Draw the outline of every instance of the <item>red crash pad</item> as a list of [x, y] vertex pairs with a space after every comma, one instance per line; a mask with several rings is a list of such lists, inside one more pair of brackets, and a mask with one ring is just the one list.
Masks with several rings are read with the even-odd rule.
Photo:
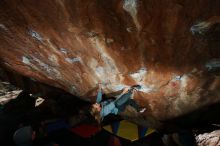
[[93, 135], [94, 135], [101, 130], [98, 126], [91, 125], [85, 124], [81, 124], [77, 126], [72, 128], [71, 129], [72, 132], [84, 138], [88, 138], [92, 136]]

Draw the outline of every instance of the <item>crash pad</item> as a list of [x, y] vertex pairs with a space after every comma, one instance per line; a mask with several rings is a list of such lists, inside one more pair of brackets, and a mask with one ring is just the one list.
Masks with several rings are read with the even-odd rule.
[[137, 125], [128, 121], [124, 120], [120, 121], [118, 121], [105, 126], [103, 126], [103, 129], [117, 136], [131, 141], [135, 141], [143, 137], [145, 137], [149, 135], [154, 132], [155, 132], [155, 130], [151, 128], [143, 127]]
[[76, 134], [84, 138], [88, 138], [94, 135], [100, 131], [101, 130], [98, 126], [86, 124], [80, 124], [76, 126], [71, 128], [71, 131]]

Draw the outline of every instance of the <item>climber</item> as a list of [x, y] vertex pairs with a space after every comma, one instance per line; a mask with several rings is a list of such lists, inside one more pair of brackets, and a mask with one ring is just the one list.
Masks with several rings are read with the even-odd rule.
[[119, 97], [114, 100], [110, 99], [103, 101], [102, 100], [102, 94], [101, 83], [99, 83], [98, 91], [96, 101], [97, 102], [93, 104], [90, 112], [93, 117], [99, 122], [101, 122], [105, 116], [109, 115], [110, 114], [114, 114], [116, 115], [121, 112], [125, 109], [126, 105], [130, 105], [136, 109], [137, 111], [141, 112], [138, 104], [132, 99], [131, 99], [135, 90], [139, 89], [142, 87], [139, 85], [135, 85], [130, 88], [127, 87], [123, 89], [123, 91], [119, 96]]

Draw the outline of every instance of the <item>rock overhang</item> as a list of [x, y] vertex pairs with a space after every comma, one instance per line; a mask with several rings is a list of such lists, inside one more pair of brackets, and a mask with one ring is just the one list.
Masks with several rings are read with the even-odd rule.
[[0, 54], [1, 66], [8, 70], [12, 70], [17, 73], [52, 86], [62, 89], [85, 100], [94, 102], [94, 97], [96, 93], [97, 84], [100, 80], [103, 85], [103, 91], [107, 94], [118, 91], [125, 87], [139, 84], [143, 87], [134, 97], [141, 106], [147, 107], [147, 111], [140, 116], [152, 116], [158, 120], [164, 120], [174, 118], [200, 108], [206, 105], [210, 105], [219, 101], [220, 78], [216, 71], [219, 67], [220, 58], [219, 45], [219, 40], [214, 36], [218, 36], [219, 32], [217, 28], [220, 20], [219, 2], [215, 1], [191, 2], [175, 2], [170, 0], [164, 1], [143, 1], [133, 0], [111, 1], [71, 1], [67, 0], [61, 1], [48, 1], [24, 1], [20, 3], [13, 1], [1, 1], [0, 30]]

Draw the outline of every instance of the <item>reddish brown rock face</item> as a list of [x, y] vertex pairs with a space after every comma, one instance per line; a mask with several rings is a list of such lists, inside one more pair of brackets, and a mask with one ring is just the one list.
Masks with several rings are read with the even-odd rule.
[[98, 81], [103, 82], [103, 88], [105, 93], [111, 93], [120, 90], [124, 87], [136, 84], [142, 85], [142, 89], [134, 97], [140, 105], [148, 109], [139, 116], [146, 117], [152, 116], [158, 120], [164, 120], [176, 117], [199, 108], [219, 101], [220, 78], [216, 72], [220, 65], [219, 37], [220, 27], [220, 1], [198, 0], [189, 1], [179, 0], [165, 0], [161, 1], [149, 0], [102, 0], [97, 1], [85, 0], [25, 0], [21, 1], [5, 0], [0, 1], [0, 57], [1, 65], [18, 73], [49, 85], [60, 88], [85, 100], [90, 100], [88, 96], [94, 96]]

